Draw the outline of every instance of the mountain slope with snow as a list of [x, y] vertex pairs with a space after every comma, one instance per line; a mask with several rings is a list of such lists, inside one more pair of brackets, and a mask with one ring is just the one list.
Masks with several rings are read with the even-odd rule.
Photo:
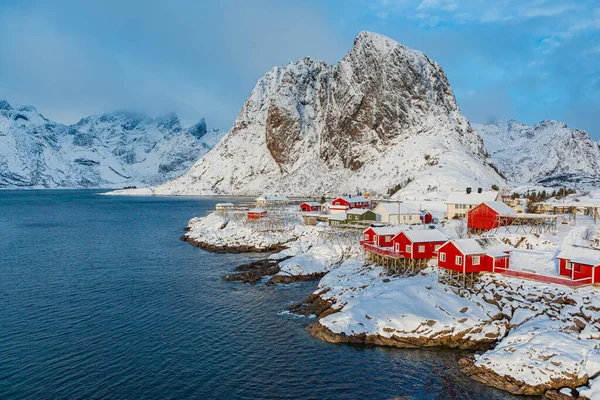
[[543, 121], [533, 126], [527, 126], [511, 119], [508, 123], [488, 124], [473, 124], [475, 130], [481, 135], [494, 162], [503, 174], [511, 181], [515, 183], [532, 183], [548, 185], [577, 184], [589, 184], [600, 183], [600, 147], [585, 131], [568, 128], [566, 124], [555, 121]]
[[424, 192], [435, 193], [472, 186], [488, 187], [503, 181], [491, 166], [483, 142], [459, 110], [449, 83], [440, 66], [422, 53], [405, 47], [386, 37], [364, 31], [358, 35], [350, 52], [337, 64], [331, 66], [307, 57], [284, 67], [274, 67], [258, 81], [229, 132], [219, 144], [182, 176], [155, 188], [156, 194], [223, 194], [252, 195], [263, 193], [294, 195], [316, 195], [360, 191], [385, 194], [390, 188], [402, 186], [399, 196], [412, 197]]
[[132, 113], [120, 112], [84, 118], [76, 124], [69, 126], [50, 121], [40, 114], [32, 106], [12, 107], [7, 101], [0, 101], [0, 188], [72, 188], [115, 187], [144, 184], [158, 184], [181, 175], [200, 157], [207, 153], [223, 135], [218, 131], [207, 131], [204, 120], [187, 129], [183, 128], [178, 118], [173, 114], [155, 119]]

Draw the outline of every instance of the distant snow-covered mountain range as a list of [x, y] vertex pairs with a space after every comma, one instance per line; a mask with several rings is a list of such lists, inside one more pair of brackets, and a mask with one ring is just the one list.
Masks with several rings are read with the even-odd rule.
[[494, 163], [511, 183], [531, 183], [550, 186], [566, 184], [571, 185], [591, 185], [600, 183], [600, 146], [591, 139], [586, 131], [568, 128], [565, 123], [554, 121], [543, 121], [533, 126], [525, 125], [511, 119], [506, 123], [482, 124], [473, 124], [474, 129], [481, 135]]
[[296, 196], [316, 196], [358, 192], [388, 195], [403, 199], [442, 199], [448, 191], [474, 187], [509, 186], [519, 184], [548, 185], [592, 185], [600, 183], [600, 147], [585, 131], [570, 129], [563, 123], [548, 120], [531, 127], [517, 122], [472, 125], [461, 113], [443, 69], [423, 53], [406, 47], [387, 37], [369, 32], [360, 32], [347, 56], [333, 66], [306, 57], [283, 67], [275, 67], [260, 78], [228, 133], [207, 129], [204, 120], [186, 129], [174, 113], [155, 118], [128, 112], [118, 112], [84, 118], [71, 126], [49, 121], [30, 106], [14, 107], [0, 100], [0, 188], [13, 187], [32, 188], [154, 186], [146, 192], [167, 195], [217, 194], [238, 195], [278, 194]]
[[199, 158], [208, 152], [224, 134], [217, 130], [208, 131], [204, 120], [186, 129], [175, 114], [169, 114], [159, 118], [151, 118], [145, 115], [128, 112], [117, 112], [84, 118], [74, 125], [65, 125], [48, 120], [32, 106], [13, 107], [6, 101], [0, 101], [0, 188], [76, 188], [119, 187], [135, 185], [155, 185], [181, 175]]

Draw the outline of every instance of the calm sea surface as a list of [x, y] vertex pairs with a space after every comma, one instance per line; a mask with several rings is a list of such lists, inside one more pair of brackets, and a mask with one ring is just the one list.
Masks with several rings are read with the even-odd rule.
[[494, 391], [461, 376], [456, 367], [460, 352], [385, 349], [326, 344], [309, 336], [303, 329], [313, 320], [279, 313], [288, 305], [304, 298], [316, 288], [316, 282], [270, 287], [221, 281], [220, 276], [231, 271], [234, 266], [264, 256], [210, 254], [178, 240], [189, 218], [203, 214], [224, 198], [109, 197], [81, 191], [0, 191], [0, 399], [61, 399], [92, 398], [168, 399], [173, 398], [228, 399], [265, 398], [292, 399], [389, 399], [399, 396], [418, 399], [486, 399], [507, 398], [506, 393]]

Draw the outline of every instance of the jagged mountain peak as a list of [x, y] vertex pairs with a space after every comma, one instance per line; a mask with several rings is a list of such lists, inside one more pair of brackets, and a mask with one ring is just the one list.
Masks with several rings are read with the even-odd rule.
[[[283, 67], [275, 67], [260, 78], [241, 110], [231, 129], [222, 142], [180, 179], [157, 188], [158, 192], [197, 194], [226, 193], [251, 195], [269, 191], [293, 195], [313, 195], [326, 193], [353, 192], [358, 188], [384, 194], [392, 187], [396, 188], [409, 182], [418, 190], [436, 190], [443, 185], [445, 190], [452, 189], [448, 185], [472, 185], [487, 186], [503, 181], [487, 164], [487, 155], [481, 139], [461, 114], [446, 76], [439, 65], [420, 52], [409, 49], [386, 37], [368, 32], [360, 32], [353, 47], [337, 64], [330, 65], [306, 57]], [[465, 171], [464, 179], [444, 179], [441, 165], [456, 165], [458, 159], [465, 159], [458, 168]]]

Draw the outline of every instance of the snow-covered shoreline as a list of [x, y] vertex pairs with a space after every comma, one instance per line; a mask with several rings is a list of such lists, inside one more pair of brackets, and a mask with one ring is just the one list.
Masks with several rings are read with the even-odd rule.
[[[579, 388], [582, 393], [596, 393], [598, 384], [593, 382], [600, 372], [600, 289], [593, 287], [574, 289], [565, 286], [541, 283], [491, 274], [481, 276], [472, 287], [460, 290], [438, 282], [434, 263], [415, 277], [388, 276], [382, 267], [366, 264], [357, 243], [331, 240], [342, 229], [319, 226], [308, 226], [298, 223], [276, 229], [266, 229], [260, 226], [214, 213], [205, 217], [191, 219], [183, 239], [211, 251], [250, 251], [279, 252], [269, 255], [276, 272], [268, 280], [274, 284], [321, 278], [317, 290], [301, 303], [292, 308], [292, 312], [317, 315], [317, 320], [306, 329], [313, 335], [327, 342], [378, 345], [402, 348], [431, 347], [470, 349], [480, 352], [461, 360], [460, 369], [473, 379], [516, 394], [538, 395], [554, 389]], [[578, 228], [564, 233], [550, 241], [541, 237], [528, 239], [544, 250], [570, 244], [574, 241]], [[443, 228], [450, 234], [452, 225]], [[513, 235], [504, 234], [508, 240]]]

